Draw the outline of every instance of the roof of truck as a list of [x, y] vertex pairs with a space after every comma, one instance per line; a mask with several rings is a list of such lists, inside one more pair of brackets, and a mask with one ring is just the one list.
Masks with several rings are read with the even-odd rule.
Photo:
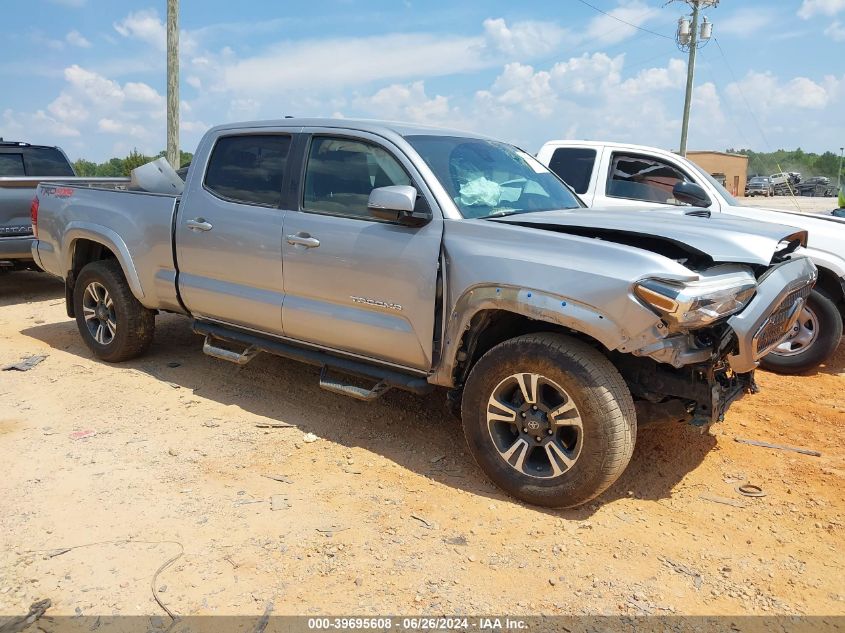
[[378, 120], [335, 118], [294, 118], [241, 122], [220, 125], [212, 128], [211, 132], [267, 127], [288, 127], [292, 128], [315, 127], [346, 129], [367, 132], [383, 136], [389, 136], [393, 134], [403, 137], [419, 135], [454, 136], [477, 138], [488, 138], [484, 136], [466, 131], [409, 123]]

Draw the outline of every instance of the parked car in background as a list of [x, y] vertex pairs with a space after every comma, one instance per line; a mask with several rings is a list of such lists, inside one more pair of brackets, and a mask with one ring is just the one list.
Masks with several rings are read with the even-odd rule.
[[36, 268], [30, 251], [33, 238], [30, 208], [37, 184], [46, 180], [60, 179], [64, 182], [84, 183], [129, 182], [124, 179], [78, 178], [65, 154], [60, 148], [19, 142], [11, 142], [0, 139], [0, 271]]
[[752, 197], [760, 195], [767, 197], [773, 195], [773, 187], [771, 181], [768, 177], [763, 177], [757, 176], [751, 178], [746, 185], [745, 196]]
[[[40, 185], [34, 218], [38, 236], [32, 250], [42, 268], [65, 279], [68, 315], [75, 317], [81, 337], [96, 356], [112, 363], [140, 355], [151, 344], [158, 310], [189, 315], [209, 355], [243, 365], [261, 350], [322, 366], [320, 387], [335, 393], [370, 401], [394, 386], [423, 394], [436, 385], [450, 389], [450, 401], [459, 410], [470, 452], [491, 480], [518, 499], [545, 506], [574, 506], [592, 499], [616, 480], [631, 458], [638, 424], [662, 419], [708, 425], [721, 419], [732, 401], [755, 388], [753, 373], [759, 359], [787, 336], [817, 277], [813, 262], [795, 252], [807, 238], [801, 229], [666, 210], [657, 214], [593, 213], [553, 174], [530, 155], [510, 145], [461, 132], [370, 121], [319, 119], [287, 119], [213, 127], [200, 142], [181, 195]], [[334, 376], [337, 372], [373, 379], [371, 389]], [[160, 168], [165, 185], [181, 179], [164, 163]]]
[[815, 176], [803, 180], [796, 186], [796, 193], [801, 196], [820, 197], [831, 197], [835, 195], [835, 185], [831, 183], [829, 178], [821, 176]]
[[[819, 281], [790, 337], [762, 361], [763, 368], [782, 373], [800, 373], [812, 370], [834, 353], [841, 340], [845, 311], [845, 220], [838, 217], [743, 206], [709, 174], [691, 161], [669, 151], [653, 147], [607, 142], [557, 140], [545, 143], [537, 157], [572, 187], [589, 206], [599, 209], [655, 209], [687, 204], [703, 207], [715, 215], [731, 215], [763, 222], [790, 224], [808, 231], [809, 239], [806, 251], [819, 269]], [[789, 174], [779, 174], [780, 179], [783, 183]]]

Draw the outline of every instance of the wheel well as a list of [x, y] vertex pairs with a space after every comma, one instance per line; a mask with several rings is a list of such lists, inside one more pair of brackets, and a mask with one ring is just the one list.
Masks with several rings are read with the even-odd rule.
[[74, 318], [75, 314], [73, 303], [73, 295], [76, 278], [85, 265], [95, 261], [99, 261], [111, 259], [116, 259], [115, 253], [106, 246], [98, 242], [86, 239], [79, 239], [74, 242], [71, 268], [68, 272], [66, 279], [65, 289], [66, 295], [66, 310], [69, 317]]
[[484, 354], [498, 344], [521, 335], [542, 332], [560, 332], [582, 340], [604, 352], [605, 348], [595, 339], [582, 333], [556, 324], [534, 319], [521, 314], [505, 310], [481, 310], [471, 318], [469, 327], [464, 333], [458, 353], [458, 360], [455, 370], [455, 384], [459, 387], [463, 385], [472, 367]]
[[832, 300], [836, 305], [845, 321], [845, 291], [840, 280], [834, 272], [824, 268], [818, 268], [819, 277], [815, 288], [820, 291]]

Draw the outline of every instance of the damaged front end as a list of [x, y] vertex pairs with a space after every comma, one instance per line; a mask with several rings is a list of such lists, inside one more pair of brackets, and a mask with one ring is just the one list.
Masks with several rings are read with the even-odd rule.
[[[752, 294], [737, 300], [735, 308], [705, 324], [708, 310], [700, 296], [707, 297], [707, 287], [699, 297], [681, 292], [674, 294], [654, 283], [639, 285], [655, 295], [637, 294], [663, 316], [667, 335], [658, 342], [634, 351], [634, 355], [619, 354], [616, 362], [635, 398], [639, 420], [645, 424], [668, 421], [687, 421], [699, 426], [706, 426], [722, 420], [730, 404], [744, 393], [755, 393], [754, 371], [760, 359], [785, 339], [800, 314], [817, 278], [816, 268], [807, 257], [798, 257], [773, 266], [758, 279]], [[748, 293], [737, 277], [734, 297]], [[724, 306], [727, 299], [711, 294], [712, 304]], [[699, 326], [691, 331], [685, 327], [684, 319]]]

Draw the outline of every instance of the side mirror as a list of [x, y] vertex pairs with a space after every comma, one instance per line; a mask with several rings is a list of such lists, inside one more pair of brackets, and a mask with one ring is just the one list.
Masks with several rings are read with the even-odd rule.
[[677, 200], [694, 206], [705, 207], [711, 206], [712, 202], [704, 189], [699, 184], [683, 181], [685, 182], [678, 182], [672, 189], [673, 197]]
[[418, 227], [427, 224], [431, 219], [431, 213], [427, 211], [415, 211], [417, 204], [417, 191], [414, 187], [405, 185], [395, 185], [373, 189], [369, 196], [368, 203], [368, 209], [371, 216], [406, 226]]

